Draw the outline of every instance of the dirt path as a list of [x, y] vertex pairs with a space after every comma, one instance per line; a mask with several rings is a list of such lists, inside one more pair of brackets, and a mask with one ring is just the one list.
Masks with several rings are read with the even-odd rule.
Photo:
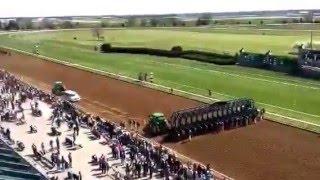
[[[215, 169], [237, 179], [253, 179], [320, 179], [320, 140], [319, 135], [267, 121], [263, 121], [256, 125], [224, 132], [219, 134], [209, 135], [198, 137], [187, 143], [173, 144], [167, 145], [185, 155], [195, 159], [204, 163], [211, 163]], [[83, 98], [80, 105], [88, 110], [102, 115], [107, 118], [111, 119], [118, 120], [130, 117], [138, 120], [142, 123], [150, 113], [158, 111], [163, 112], [168, 116], [174, 111], [183, 108], [196, 106], [201, 103], [176, 96], [124, 82], [80, 70], [49, 62], [35, 60], [30, 56], [14, 55], [12, 56], [0, 56], [0, 68], [4, 68], [10, 72], [20, 75], [26, 80], [33, 84], [49, 90], [53, 82], [59, 80], [63, 81], [68, 88], [76, 90]]]
[[290, 180], [295, 179], [320, 179], [320, 136], [309, 132], [286, 126], [268, 121], [262, 121], [257, 124], [246, 127], [232, 130], [217, 134], [212, 134], [194, 138], [191, 142], [179, 144], [169, 144], [167, 145], [181, 153], [194, 158], [194, 159], [204, 163], [211, 163], [214, 169], [235, 178], [244, 180], [251, 179], [253, 180], [258, 179], [286, 179]]
[[51, 88], [55, 81], [62, 81], [67, 87], [78, 92], [84, 100], [79, 105], [86, 107], [97, 106], [103, 109], [104, 113], [116, 116], [139, 119], [141, 123], [153, 112], [162, 112], [169, 118], [172, 113], [177, 110], [189, 107], [193, 107], [202, 103], [195, 101], [172, 95], [158, 91], [106, 77], [66, 66], [45, 61], [36, 61], [29, 56], [15, 55], [10, 56], [0, 56], [1, 60], [0, 64], [2, 68], [4, 68], [11, 72], [27, 78], [30, 81], [47, 89]]

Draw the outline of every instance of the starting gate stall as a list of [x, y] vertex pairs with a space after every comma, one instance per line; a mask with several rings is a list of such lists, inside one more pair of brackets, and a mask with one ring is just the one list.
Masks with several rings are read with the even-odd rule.
[[300, 52], [298, 60], [298, 64], [300, 69], [303, 74], [308, 76], [320, 78], [320, 50], [302, 49]]
[[169, 137], [174, 140], [180, 140], [186, 138], [190, 135], [194, 136], [214, 131], [221, 131], [225, 129], [231, 129], [241, 127], [254, 123], [255, 119], [258, 115], [258, 111], [255, 105], [253, 100], [249, 99], [236, 99], [238, 100], [216, 102], [216, 103], [211, 104], [193, 108], [181, 110], [173, 113], [169, 121], [170, 128], [169, 133]]
[[267, 64], [269, 64], [271, 60], [269, 54], [271, 53], [269, 52], [265, 54], [254, 53], [246, 52], [245, 52], [243, 48], [239, 51], [239, 55], [237, 61], [239, 65], [244, 66], [260, 68], [266, 68]]
[[237, 55], [237, 64], [241, 66], [253, 67], [257, 68], [273, 70], [275, 71], [289, 73], [295, 73], [297, 70], [297, 63], [293, 60], [292, 59], [285, 56], [278, 56], [272, 55], [272, 54], [270, 50], [263, 54], [250, 52], [245, 52], [244, 49], [240, 49], [238, 57]]

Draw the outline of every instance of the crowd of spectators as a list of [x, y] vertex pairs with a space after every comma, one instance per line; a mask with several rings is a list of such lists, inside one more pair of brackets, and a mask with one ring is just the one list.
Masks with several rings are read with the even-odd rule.
[[[109, 145], [112, 151], [112, 157], [109, 158], [104, 155], [99, 155], [93, 154], [91, 163], [98, 164], [102, 173], [108, 173], [110, 166], [109, 159], [120, 160], [120, 166], [125, 167], [125, 174], [121, 174], [117, 173], [117, 178], [126, 179], [135, 179], [145, 177], [152, 178], [156, 175], [164, 179], [213, 179], [213, 175], [209, 164], [205, 167], [199, 164], [184, 164], [175, 154], [171, 153], [165, 148], [160, 145], [155, 144], [133, 132], [127, 131], [124, 124], [118, 125], [110, 121], [85, 113], [67, 101], [61, 101], [53, 96], [35, 88], [21, 81], [14, 76], [4, 71], [0, 71], [0, 78], [2, 85], [0, 89], [1, 93], [0, 104], [1, 120], [6, 120], [10, 119], [10, 111], [6, 111], [9, 109], [13, 111], [12, 114], [23, 113], [21, 105], [26, 99], [30, 99], [34, 101], [38, 100], [51, 104], [53, 111], [51, 118], [52, 122], [52, 131], [53, 135], [60, 132], [58, 130], [62, 122], [66, 122], [69, 128], [74, 131], [72, 140], [68, 138], [64, 141], [72, 146], [77, 146], [76, 138], [79, 134], [80, 127], [85, 127], [90, 129], [96, 139], [104, 138]], [[60, 141], [58, 137], [54, 148], [54, 142], [50, 141], [50, 149], [55, 148], [56, 150], [51, 154], [50, 162], [58, 169], [67, 169], [72, 166], [72, 157], [70, 153], [67, 159], [59, 155], [60, 145]], [[34, 155], [41, 157], [47, 153], [43, 144], [40, 151], [34, 144], [32, 148]], [[1, 133], [11, 140], [10, 130], [1, 128]], [[79, 172], [73, 179], [81, 179], [81, 173]], [[34, 108], [38, 108], [35, 102]], [[6, 94], [9, 97], [2, 97]], [[20, 97], [16, 99], [18, 93]]]

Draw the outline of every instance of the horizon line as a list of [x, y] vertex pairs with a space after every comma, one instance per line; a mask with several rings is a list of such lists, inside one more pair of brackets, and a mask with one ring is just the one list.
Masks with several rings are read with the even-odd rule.
[[112, 14], [94, 14], [70, 15], [60, 15], [40, 16], [20, 16], [0, 17], [0, 19], [20, 18], [45, 18], [64, 17], [92, 17], [99, 16], [97, 17], [110, 16], [116, 17], [137, 16], [157, 16], [172, 15], [176, 15], [195, 14], [204, 14], [208, 13], [212, 14], [227, 13], [225, 14], [232, 13], [244, 13], [263, 12], [270, 12], [289, 11], [320, 11], [320, 9], [316, 9], [312, 8], [309, 9], [307, 8], [303, 9], [289, 9], [269, 10], [259, 10], [239, 11], [223, 11], [199, 12], [194, 12], [174, 13], [164, 13], [144, 14], [118, 14], [120, 15]]

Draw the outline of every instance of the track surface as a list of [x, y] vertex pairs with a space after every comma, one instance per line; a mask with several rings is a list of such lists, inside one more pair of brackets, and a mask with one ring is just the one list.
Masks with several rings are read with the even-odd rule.
[[246, 127], [223, 132], [218, 134], [213, 134], [197, 137], [190, 142], [178, 144], [170, 144], [168, 146], [203, 163], [211, 163], [214, 169], [237, 179], [247, 180], [248, 179], [252, 180], [259, 179], [259, 180], [272, 179], [290, 180], [295, 179], [320, 179], [320, 136], [309, 132], [275, 123], [268, 121], [262, 121], [257, 124]]
[[111, 119], [128, 118], [138, 119], [142, 123], [153, 112], [162, 112], [168, 117], [176, 110], [199, 105], [202, 103], [199, 102], [161, 92], [129, 83], [109, 78], [103, 76], [58, 64], [41, 60], [35, 60], [30, 56], [24, 56], [17, 54], [10, 56], [0, 56], [1, 60], [0, 65], [9, 71], [23, 77], [49, 91], [55, 81], [62, 81], [66, 86], [66, 87], [76, 91], [81, 95], [83, 99], [80, 103], [80, 105], [89, 108], [99, 106], [99, 111], [92, 111], [99, 114], [112, 115]]
[[[320, 179], [320, 140], [319, 135], [267, 121], [262, 121], [256, 125], [224, 132], [218, 134], [201, 136], [195, 138], [190, 142], [175, 144], [166, 144], [183, 154], [205, 163], [211, 163], [215, 169], [237, 179]], [[49, 62], [36, 60], [32, 57], [15, 54], [11, 56], [4, 56], [0, 55], [0, 68], [4, 68], [9, 71], [23, 77], [27, 81], [49, 91], [53, 82], [59, 80], [63, 81], [69, 88], [78, 91], [83, 98], [80, 105], [92, 112], [103, 115], [105, 117], [117, 120], [128, 118], [133, 118], [138, 120], [142, 123], [151, 112], [159, 111], [169, 115], [174, 111], [183, 108], [196, 106], [200, 104], [199, 102], [172, 95], [94, 74], [80, 70]]]

